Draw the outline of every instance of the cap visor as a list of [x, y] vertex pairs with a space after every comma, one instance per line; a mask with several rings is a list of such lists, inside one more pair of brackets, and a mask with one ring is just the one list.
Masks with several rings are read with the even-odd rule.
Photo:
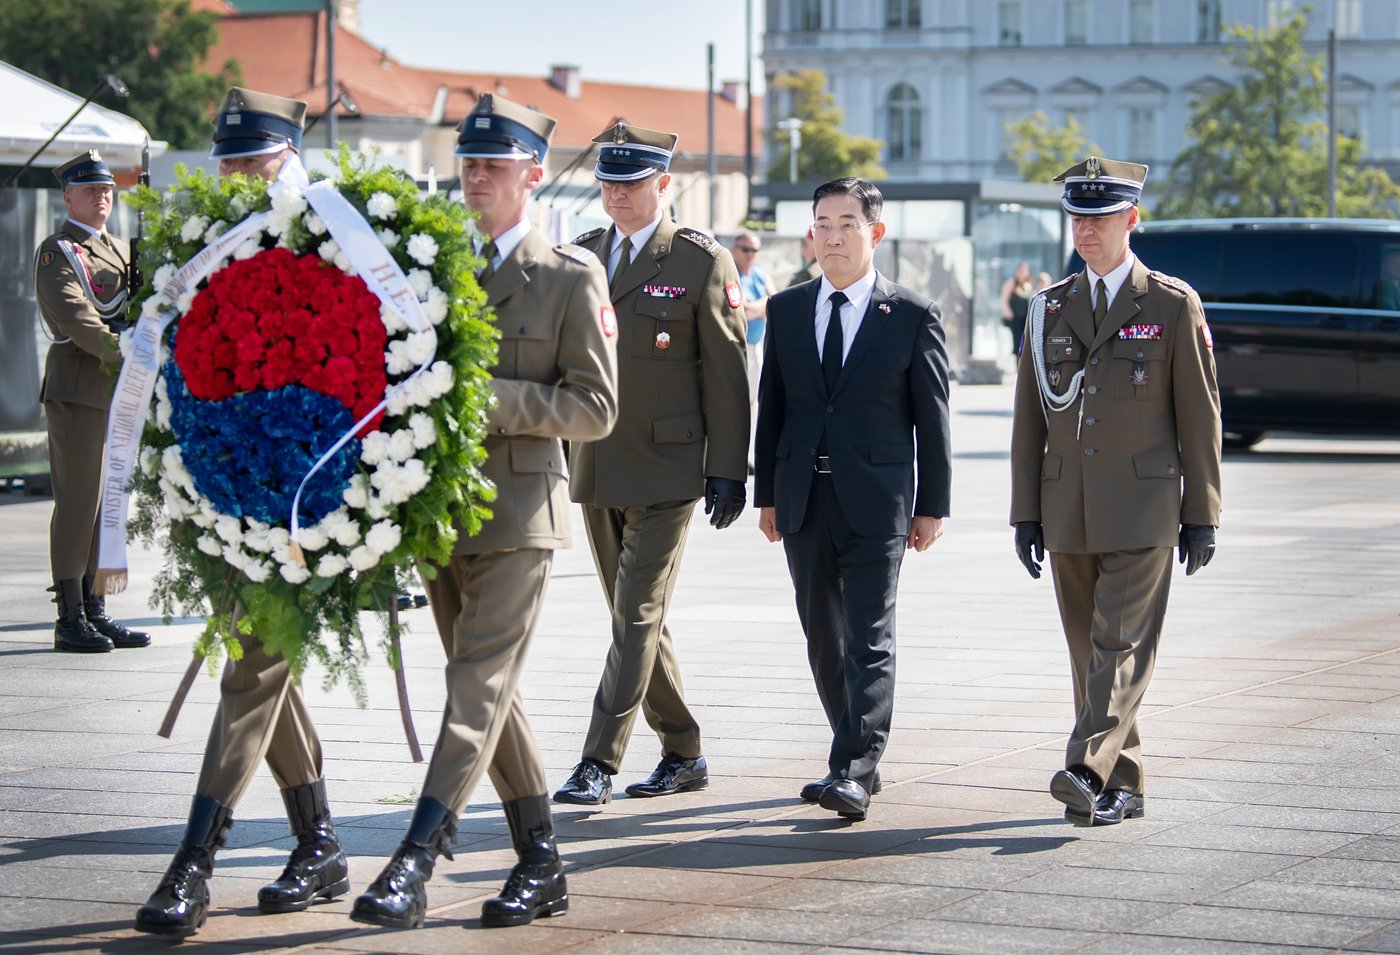
[[209, 158], [237, 158], [269, 154], [279, 151], [291, 145], [285, 141], [271, 142], [261, 138], [228, 138], [213, 144]]
[[603, 181], [622, 182], [637, 181], [648, 178], [664, 170], [652, 166], [640, 167], [628, 164], [600, 162], [596, 164], [595, 173], [596, 178]]
[[1085, 217], [1108, 216], [1133, 207], [1135, 203], [1125, 200], [1071, 199], [1062, 199], [1062, 207], [1068, 214]]
[[535, 158], [531, 153], [511, 145], [497, 142], [473, 141], [465, 143], [459, 143], [454, 150], [454, 156], [462, 158], [476, 158], [531, 159]]

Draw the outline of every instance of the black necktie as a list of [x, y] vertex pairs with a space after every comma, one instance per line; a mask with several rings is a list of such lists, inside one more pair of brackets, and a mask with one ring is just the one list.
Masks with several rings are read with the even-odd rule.
[[630, 238], [624, 236], [617, 265], [610, 284], [610, 292], [615, 292], [623, 275], [631, 262], [631, 243]]
[[496, 254], [496, 245], [494, 240], [487, 240], [482, 246], [480, 252], [481, 257], [485, 260], [485, 264], [478, 276], [479, 283], [484, 284], [494, 273], [494, 262]]
[[822, 369], [828, 395], [833, 391], [843, 363], [843, 332], [840, 308], [849, 301], [846, 295], [840, 291], [836, 291], [828, 298], [831, 308], [823, 346]]
[[1104, 281], [1101, 277], [1097, 282], [1095, 290], [1095, 303], [1093, 311], [1094, 327], [1096, 334], [1100, 327], [1108, 309], [1108, 300], [1106, 286]]

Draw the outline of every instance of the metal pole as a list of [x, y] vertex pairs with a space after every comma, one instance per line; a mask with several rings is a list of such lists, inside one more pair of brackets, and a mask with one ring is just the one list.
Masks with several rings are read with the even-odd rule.
[[1336, 88], [1336, 34], [1335, 27], [1328, 30], [1327, 75], [1328, 107], [1328, 174], [1327, 183], [1328, 217], [1337, 216], [1337, 113]]
[[337, 16], [335, 0], [326, 0], [326, 54], [327, 106], [328, 110], [327, 121], [327, 148], [334, 150], [338, 132], [337, 118], [335, 108], [337, 102], [335, 56], [335, 27]]
[[708, 225], [709, 231], [713, 234], [715, 230], [717, 197], [717, 180], [715, 130], [715, 96], [715, 43], [707, 43], [707, 131], [708, 139], [707, 172], [709, 187], [709, 202]]
[[747, 0], [746, 5], [745, 49], [745, 98], [743, 113], [745, 124], [744, 140], [745, 146], [745, 204], [746, 214], [750, 214], [752, 209], [752, 192], [754, 173], [753, 127], [752, 105], [753, 101], [753, 54], [752, 45], [753, 23], [753, 0]]

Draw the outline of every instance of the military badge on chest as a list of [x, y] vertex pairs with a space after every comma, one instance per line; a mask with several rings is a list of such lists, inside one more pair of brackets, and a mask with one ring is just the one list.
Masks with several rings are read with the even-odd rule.
[[[1120, 328], [1117, 334], [1120, 340], [1135, 341], [1160, 341], [1163, 333], [1163, 325], [1145, 323], [1126, 325]], [[1136, 388], [1145, 387], [1149, 381], [1143, 352], [1139, 350], [1130, 377], [1130, 383]]]
[[[684, 297], [688, 288], [684, 286], [652, 285], [643, 285], [643, 294], [654, 298], [679, 299]], [[658, 321], [658, 330], [655, 336], [654, 343], [656, 349], [661, 350], [668, 349], [671, 345], [672, 339], [667, 329], [667, 324], [665, 320], [667, 313], [664, 308]]]

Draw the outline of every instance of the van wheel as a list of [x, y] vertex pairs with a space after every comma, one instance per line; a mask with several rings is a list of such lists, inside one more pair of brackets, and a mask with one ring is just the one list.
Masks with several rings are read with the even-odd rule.
[[1224, 449], [1241, 450], [1246, 450], [1258, 444], [1265, 436], [1265, 431], [1225, 431], [1222, 437], [1222, 445]]

